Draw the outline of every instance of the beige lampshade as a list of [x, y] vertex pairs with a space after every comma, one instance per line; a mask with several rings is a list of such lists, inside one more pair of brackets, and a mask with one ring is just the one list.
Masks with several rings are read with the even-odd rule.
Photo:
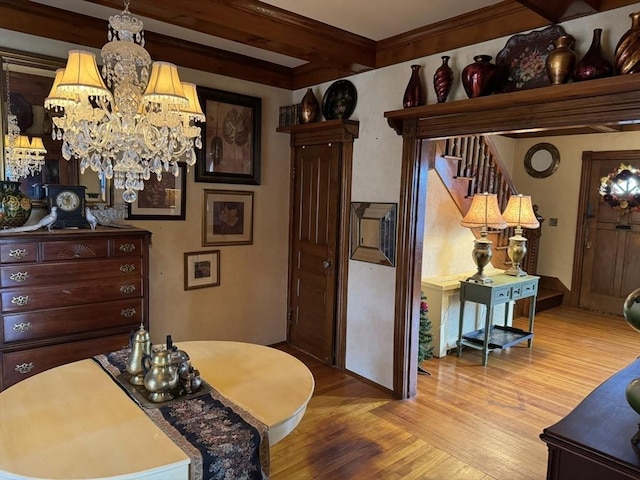
[[185, 113], [196, 120], [204, 122], [206, 118], [201, 108], [196, 89], [196, 85], [192, 83], [182, 82], [183, 91], [189, 102], [189, 105], [180, 109], [181, 112]]
[[45, 108], [49, 109], [64, 108], [72, 107], [78, 103], [76, 95], [70, 92], [64, 92], [58, 89], [64, 74], [65, 69], [61, 68], [56, 70], [56, 73], [54, 81], [50, 91], [44, 103]]
[[28, 137], [24, 135], [20, 135], [14, 147], [14, 148], [27, 150], [31, 148], [31, 145]]
[[496, 194], [482, 193], [480, 194], [475, 194], [468, 212], [461, 221], [462, 226], [470, 228], [480, 228], [485, 227], [497, 229], [504, 229], [507, 225], [500, 212]]
[[34, 150], [46, 153], [46, 150], [44, 146], [43, 141], [41, 137], [35, 137], [35, 136], [31, 139], [30, 146], [31, 150]]
[[56, 90], [68, 94], [73, 94], [91, 96], [111, 97], [111, 94], [104, 84], [97, 67], [95, 55], [89, 52], [78, 50], [71, 50], [61, 79]]
[[538, 228], [540, 224], [533, 211], [531, 197], [524, 195], [512, 195], [509, 199], [508, 203], [502, 215], [509, 227], [519, 227], [531, 229]]
[[143, 95], [143, 100], [147, 102], [153, 102], [163, 104], [175, 104], [186, 107], [189, 101], [185, 95], [178, 73], [176, 65], [167, 62], [153, 62], [151, 75], [146, 89]]

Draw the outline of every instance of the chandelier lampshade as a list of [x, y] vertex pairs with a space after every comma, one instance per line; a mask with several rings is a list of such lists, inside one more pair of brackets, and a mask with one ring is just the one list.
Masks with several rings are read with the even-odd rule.
[[205, 121], [194, 85], [181, 83], [176, 65], [166, 62], [153, 62], [144, 47], [143, 23], [131, 15], [128, 9], [130, 1], [124, 0], [125, 9], [121, 14], [110, 17], [108, 41], [101, 50], [103, 65], [99, 71], [94, 54], [78, 50], [70, 50], [65, 69], [56, 73], [54, 84], [45, 102], [45, 107], [64, 114], [53, 118], [53, 139], [63, 141], [62, 154], [65, 159], [79, 158], [81, 174], [88, 168], [109, 179], [113, 178], [115, 188], [124, 190], [123, 199], [127, 202], [134, 202], [152, 173], [160, 180], [163, 172], [179, 175], [178, 160], [193, 166], [196, 160], [194, 148], [202, 148], [201, 130], [195, 123]]
[[524, 228], [533, 229], [538, 228], [540, 224], [533, 210], [532, 202], [530, 196], [520, 195], [512, 195], [509, 199], [508, 203], [502, 215], [509, 227], [515, 227], [515, 235], [509, 238], [509, 244], [507, 252], [512, 264], [510, 268], [504, 273], [515, 276], [523, 276], [527, 274], [520, 266], [521, 261], [526, 254], [527, 250], [526, 244], [528, 240], [522, 234]]
[[477, 272], [466, 280], [484, 284], [493, 282], [484, 272], [484, 269], [490, 261], [492, 257], [492, 242], [487, 238], [488, 234], [488, 228], [497, 229], [504, 229], [507, 225], [500, 212], [496, 194], [483, 193], [474, 195], [471, 205], [467, 213], [461, 221], [462, 226], [470, 228], [480, 228], [480, 237], [474, 241], [474, 248], [472, 252], [472, 257], [478, 268]]

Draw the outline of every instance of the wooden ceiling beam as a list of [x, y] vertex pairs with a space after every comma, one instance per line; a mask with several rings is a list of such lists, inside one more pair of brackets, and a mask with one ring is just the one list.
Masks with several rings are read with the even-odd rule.
[[[196, 0], [136, 0], [135, 6], [131, 6], [132, 13], [203, 33], [324, 66], [357, 73], [373, 68], [375, 61], [375, 41], [311, 19], [287, 11], [256, 0], [212, 0], [208, 1]], [[122, 10], [122, 0], [86, 0], [93, 3]]]
[[[168, 61], [180, 66], [218, 74], [287, 89], [293, 89], [293, 69], [261, 60], [206, 46], [185, 41], [151, 32], [145, 32], [146, 42], [145, 47], [155, 60]], [[0, 28], [100, 49], [107, 42], [108, 19], [99, 19], [31, 2], [16, 2], [12, 0], [0, 0]]]
[[519, 3], [535, 12], [539, 15], [546, 19], [551, 23], [559, 23], [570, 19], [592, 14], [599, 12], [602, 5], [602, 0], [555, 0], [551, 1], [547, 0], [517, 0]]

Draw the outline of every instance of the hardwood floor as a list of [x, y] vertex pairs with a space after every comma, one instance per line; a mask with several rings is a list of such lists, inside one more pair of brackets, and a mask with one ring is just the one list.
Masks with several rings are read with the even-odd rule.
[[[610, 376], [630, 363], [640, 354], [640, 336], [628, 326], [622, 317], [611, 317], [566, 307], [557, 307], [536, 315], [533, 349], [526, 349], [526, 343], [501, 351], [491, 352], [487, 367], [481, 367], [481, 351], [465, 349], [459, 359], [453, 353], [444, 358], [426, 360], [422, 366], [432, 374], [419, 376], [419, 393], [414, 399], [403, 401], [394, 400], [384, 392], [291, 349], [287, 349], [307, 364], [316, 379], [315, 394], [301, 423], [290, 435], [271, 449], [271, 480], [346, 479], [526, 480], [546, 479], [547, 447], [538, 437], [542, 430], [567, 414], [589, 393]], [[513, 324], [526, 329], [526, 319], [520, 317]]]

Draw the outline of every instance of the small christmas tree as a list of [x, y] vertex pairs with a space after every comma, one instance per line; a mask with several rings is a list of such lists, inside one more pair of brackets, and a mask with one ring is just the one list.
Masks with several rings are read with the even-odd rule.
[[428, 317], [428, 309], [427, 298], [422, 291], [421, 294], [420, 313], [418, 345], [418, 371], [421, 373], [428, 373], [420, 367], [421, 363], [426, 359], [429, 359], [433, 357], [433, 346], [432, 344], [433, 336], [431, 332], [431, 322]]

